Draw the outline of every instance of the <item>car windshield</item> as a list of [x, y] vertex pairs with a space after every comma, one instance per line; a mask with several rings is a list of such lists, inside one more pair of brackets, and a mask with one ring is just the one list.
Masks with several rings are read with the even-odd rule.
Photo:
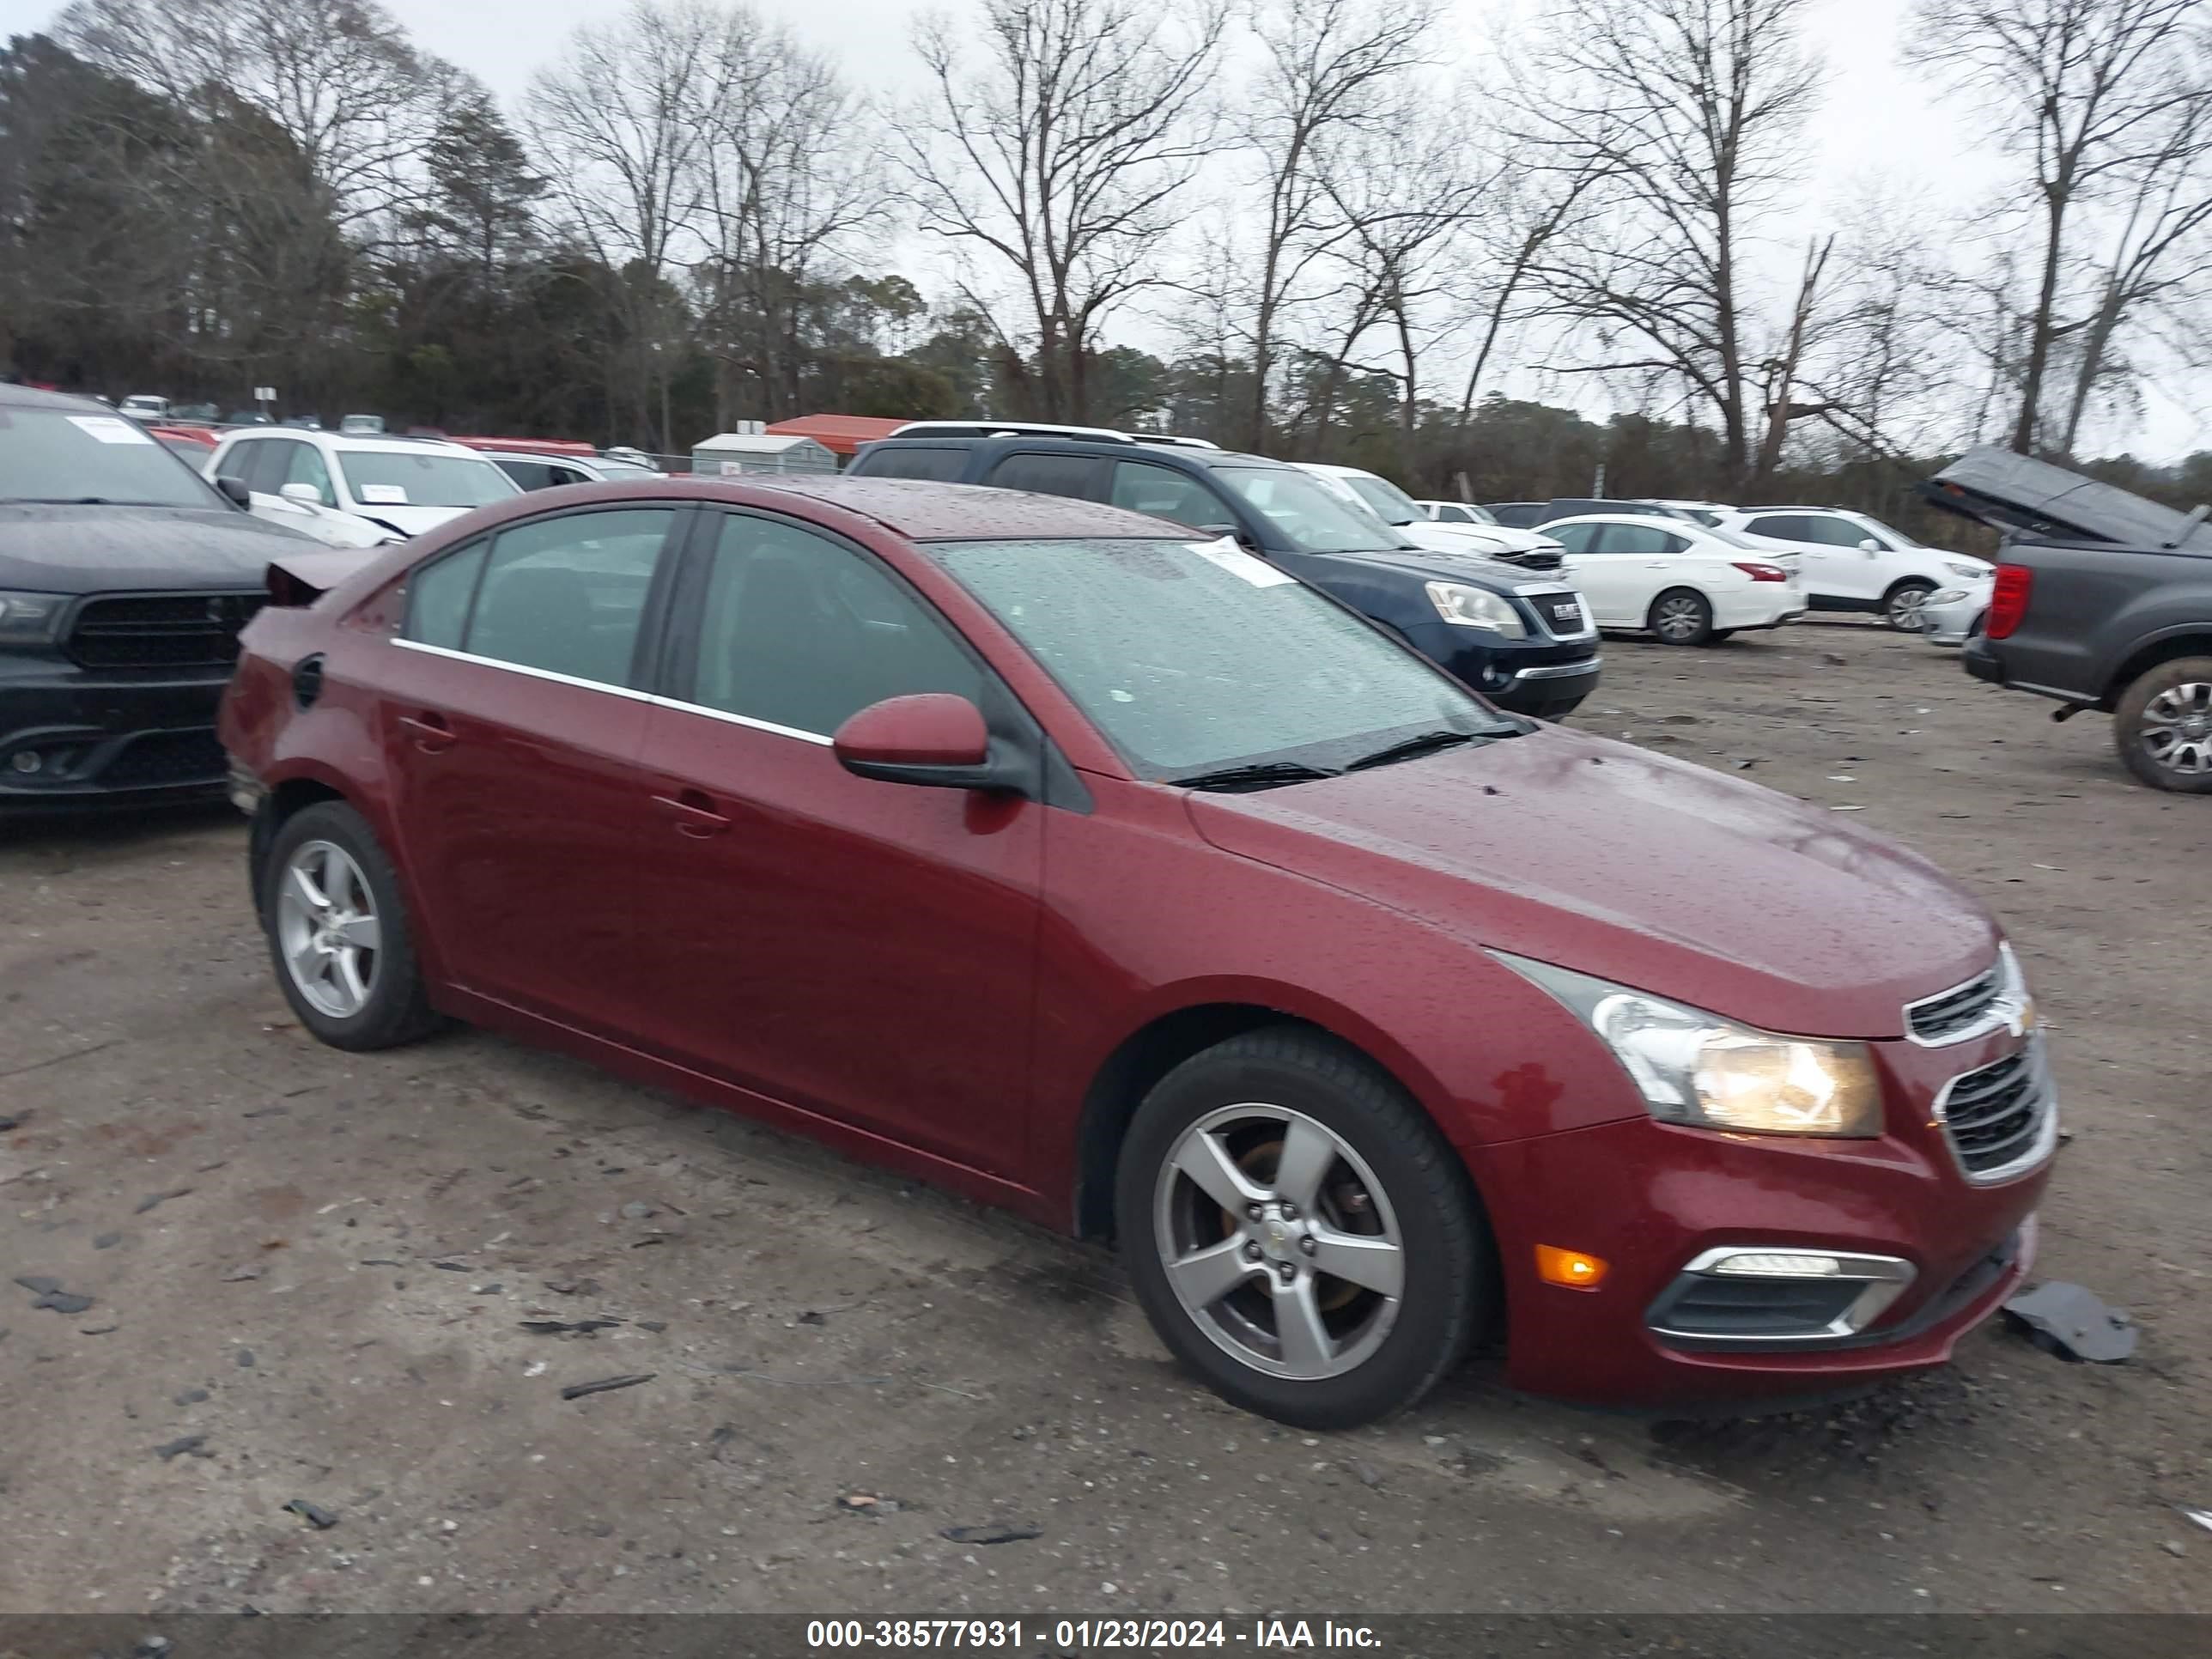
[[1297, 768], [1331, 770], [1409, 737], [1442, 731], [1496, 738], [1525, 730], [1319, 592], [1228, 542], [1080, 539], [937, 544], [924, 550], [985, 605], [1055, 679], [1140, 776], [1169, 781], [1242, 766], [1274, 763]]
[[1354, 474], [1341, 478], [1385, 523], [1396, 526], [1415, 522], [1425, 519], [1417, 503], [1396, 486], [1377, 476]]
[[228, 506], [198, 476], [136, 422], [117, 415], [18, 407], [0, 407], [0, 501], [133, 505], [207, 508]]
[[366, 507], [381, 505], [472, 508], [518, 494], [518, 486], [495, 464], [474, 455], [431, 453], [398, 450], [359, 448], [339, 451], [339, 460], [353, 498]]
[[1249, 508], [1267, 521], [1284, 546], [1298, 552], [1325, 553], [1404, 548], [1411, 544], [1374, 516], [1340, 497], [1317, 478], [1291, 468], [1216, 466], [1211, 475]]

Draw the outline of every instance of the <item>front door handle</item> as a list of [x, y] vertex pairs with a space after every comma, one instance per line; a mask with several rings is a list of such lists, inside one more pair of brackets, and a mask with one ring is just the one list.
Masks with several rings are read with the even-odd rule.
[[416, 715], [402, 715], [398, 723], [414, 736], [416, 746], [422, 753], [435, 755], [451, 748], [457, 739], [445, 717], [430, 710]]
[[703, 792], [686, 788], [675, 797], [655, 794], [653, 804], [672, 817], [679, 832], [694, 838], [707, 838], [728, 830], [731, 819], [714, 810], [713, 803]]

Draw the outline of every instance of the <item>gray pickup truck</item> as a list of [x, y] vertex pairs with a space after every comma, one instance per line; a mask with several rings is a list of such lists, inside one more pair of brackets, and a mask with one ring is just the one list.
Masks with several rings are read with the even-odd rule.
[[1963, 665], [1977, 679], [2060, 700], [2057, 720], [2091, 708], [2113, 715], [2117, 752], [2136, 778], [2158, 788], [2212, 794], [2212, 531], [2206, 506], [2185, 514], [2051, 465], [1992, 447], [1971, 451], [1921, 487], [1932, 503], [1998, 527], [2004, 536], [1984, 632], [1965, 643]]

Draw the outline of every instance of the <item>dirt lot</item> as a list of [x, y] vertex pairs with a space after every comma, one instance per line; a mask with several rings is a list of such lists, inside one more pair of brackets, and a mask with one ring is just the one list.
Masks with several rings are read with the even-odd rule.
[[[1575, 723], [1750, 775], [1916, 845], [1974, 885], [2012, 930], [2045, 1005], [2071, 1131], [2045, 1217], [2043, 1268], [2130, 1306], [2144, 1332], [2138, 1358], [2119, 1368], [2066, 1364], [1993, 1328], [1969, 1339], [1954, 1369], [1846, 1408], [1726, 1425], [1651, 1424], [1511, 1398], [1478, 1365], [1412, 1416], [1344, 1437], [1304, 1436], [1228, 1410], [1175, 1372], [1149, 1334], [1111, 1258], [560, 1060], [468, 1032], [381, 1057], [349, 1058], [305, 1039], [274, 988], [242, 888], [243, 826], [225, 809], [160, 820], [0, 830], [0, 1611], [685, 1609], [927, 1612], [2212, 1609], [2212, 1539], [2174, 1506], [2212, 1507], [2212, 1143], [2205, 928], [2212, 802], [2160, 796], [2125, 781], [2097, 717], [2055, 727], [2040, 702], [1971, 685], [1950, 654], [1866, 627], [1825, 624], [1697, 653], [1612, 641], [1605, 685]], [[14, 1275], [49, 1276], [95, 1300], [80, 1315], [33, 1310]], [[995, 1545], [951, 1543], [943, 1528], [1033, 1524], [1040, 1537]], [[562, 1386], [637, 1372], [649, 1383], [564, 1403]], [[531, 1334], [523, 1320], [621, 1319], [589, 1336]], [[337, 1516], [321, 1532], [281, 1508], [298, 1498]]]

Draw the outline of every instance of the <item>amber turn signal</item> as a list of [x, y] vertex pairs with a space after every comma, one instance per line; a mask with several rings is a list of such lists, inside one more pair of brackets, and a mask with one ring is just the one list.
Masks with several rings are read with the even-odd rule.
[[1540, 1243], [1534, 1247], [1539, 1274], [1547, 1283], [1582, 1291], [1596, 1288], [1607, 1270], [1607, 1263], [1602, 1259], [1581, 1252]]

